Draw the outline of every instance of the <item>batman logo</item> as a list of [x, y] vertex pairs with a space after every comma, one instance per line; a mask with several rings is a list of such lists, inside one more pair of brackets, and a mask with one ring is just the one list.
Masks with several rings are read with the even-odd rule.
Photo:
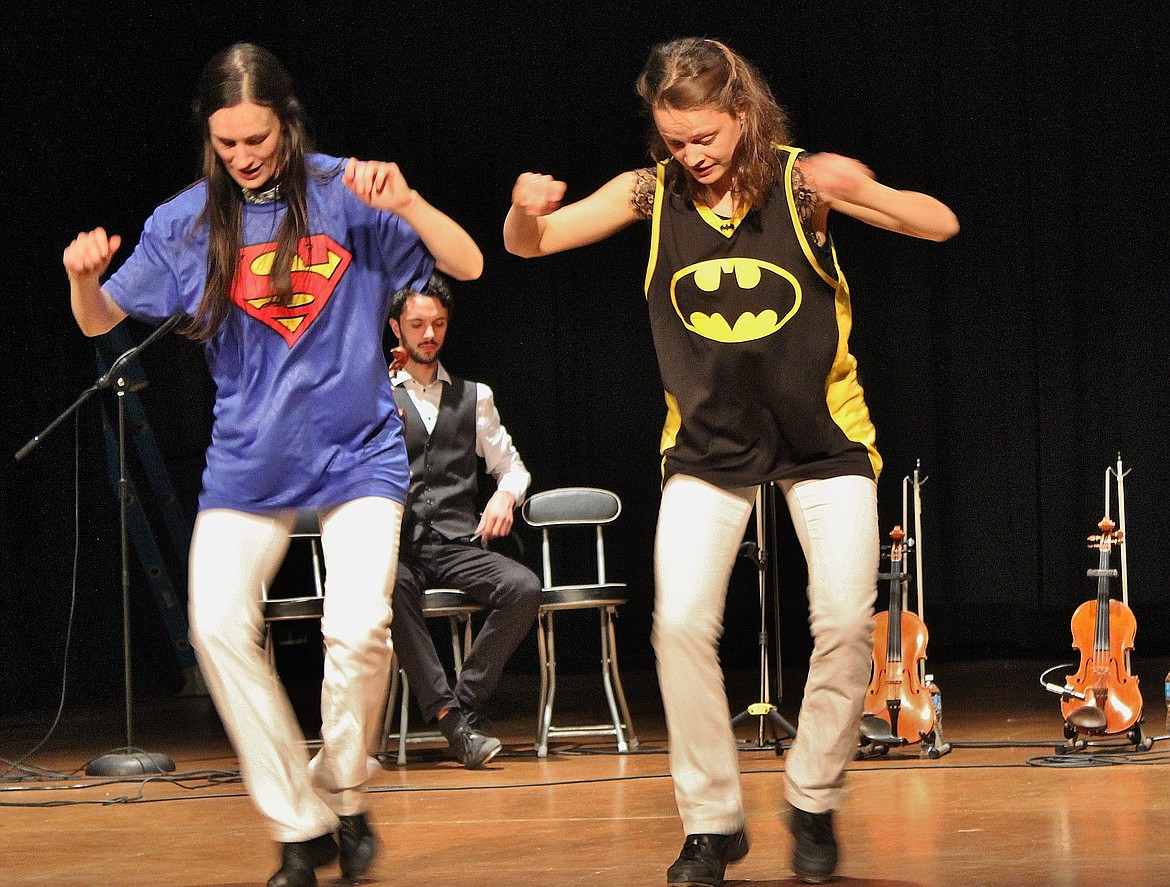
[[687, 329], [705, 338], [726, 343], [746, 342], [766, 337], [780, 330], [796, 313], [802, 301], [801, 286], [791, 273], [773, 264], [750, 258], [727, 258], [705, 261], [685, 267], [673, 275], [670, 288], [672, 303]]

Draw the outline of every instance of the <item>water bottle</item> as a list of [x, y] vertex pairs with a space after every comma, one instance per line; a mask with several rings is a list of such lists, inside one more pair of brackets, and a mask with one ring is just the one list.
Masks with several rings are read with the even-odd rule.
[[[930, 695], [935, 717], [934, 727], [935, 741], [936, 747], [943, 742], [942, 725], [942, 703], [941, 692], [939, 688], [934, 682], [932, 674], [926, 674], [925, 677], [926, 688]], [[924, 746], [921, 753], [929, 754], [929, 749]]]
[[935, 736], [942, 738], [943, 732], [943, 695], [937, 684], [934, 675], [928, 673], [927, 678], [927, 688], [930, 694], [930, 704], [935, 707]]
[[1168, 672], [1165, 679], [1164, 686], [1165, 699], [1167, 708], [1166, 723], [1167, 736], [1170, 737], [1170, 672]]

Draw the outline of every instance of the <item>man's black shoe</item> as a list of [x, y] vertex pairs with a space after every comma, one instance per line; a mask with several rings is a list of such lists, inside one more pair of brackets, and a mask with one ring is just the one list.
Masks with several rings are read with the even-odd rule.
[[341, 874], [345, 879], [353, 880], [364, 874], [371, 864], [378, 849], [378, 843], [376, 837], [370, 828], [365, 813], [339, 816], [340, 862]]
[[267, 887], [316, 887], [317, 881], [314, 869], [332, 862], [338, 857], [338, 846], [331, 833], [307, 841], [282, 844], [282, 867], [268, 880]]
[[750, 848], [745, 831], [741, 829], [732, 835], [712, 834], [695, 834], [687, 836], [679, 857], [668, 869], [667, 882], [670, 887], [722, 887], [726, 865], [744, 858]]
[[831, 880], [838, 863], [838, 847], [834, 832], [832, 810], [821, 813], [811, 813], [792, 807], [789, 816], [789, 827], [794, 839], [793, 868], [798, 878], [807, 883], [819, 884]]
[[476, 732], [486, 735], [488, 735], [489, 724], [485, 718], [477, 711], [473, 709], [463, 709], [462, 714], [463, 718], [469, 728]]
[[470, 769], [476, 769], [484, 766], [499, 753], [502, 747], [500, 741], [477, 730], [469, 723], [466, 715], [459, 713], [455, 722], [449, 726], [445, 723], [456, 717], [456, 710], [452, 711], [439, 721], [439, 728], [446, 738], [453, 753], [462, 765]]

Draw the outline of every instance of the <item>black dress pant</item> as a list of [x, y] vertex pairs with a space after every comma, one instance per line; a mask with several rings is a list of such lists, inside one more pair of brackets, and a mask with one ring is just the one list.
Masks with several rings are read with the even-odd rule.
[[[423, 715], [429, 724], [442, 709], [456, 706], [465, 711], [476, 711], [495, 691], [506, 663], [535, 622], [541, 599], [541, 582], [531, 570], [506, 556], [470, 543], [446, 542], [435, 544], [403, 544], [393, 596], [393, 616], [391, 632], [394, 647]], [[486, 607], [487, 614], [455, 685], [451, 685], [422, 612], [422, 596], [426, 588], [458, 588]]]

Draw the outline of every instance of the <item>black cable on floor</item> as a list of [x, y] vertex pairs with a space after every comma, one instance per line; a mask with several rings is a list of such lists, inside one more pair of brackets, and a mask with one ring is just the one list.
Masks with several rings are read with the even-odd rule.
[[71, 588], [70, 605], [63, 651], [61, 685], [57, 710], [52, 723], [43, 738], [15, 761], [0, 759], [9, 768], [0, 774], [1, 781], [13, 770], [27, 770], [23, 762], [37, 752], [53, 736], [60, 721], [65, 704], [68, 675], [68, 665], [77, 599], [80, 534], [80, 421], [79, 413], [74, 413], [74, 480], [75, 484], [74, 497], [74, 546], [71, 577]]

